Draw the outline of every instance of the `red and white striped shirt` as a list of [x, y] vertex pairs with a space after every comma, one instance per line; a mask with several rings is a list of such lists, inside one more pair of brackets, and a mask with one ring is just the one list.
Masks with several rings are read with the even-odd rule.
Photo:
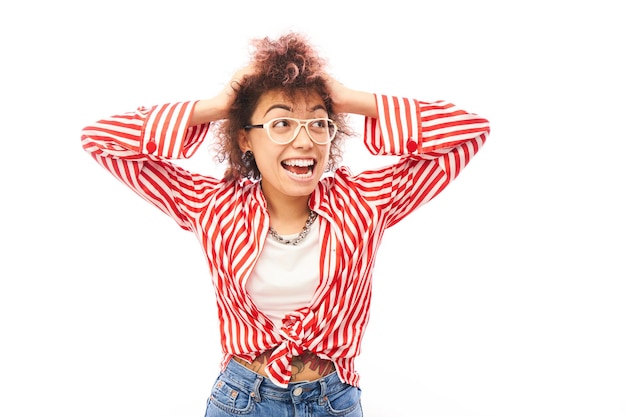
[[145, 199], [173, 218], [182, 228], [195, 233], [205, 252], [216, 293], [224, 366], [234, 355], [250, 361], [264, 351], [273, 351], [265, 371], [276, 384], [286, 386], [290, 379], [290, 359], [306, 350], [333, 361], [342, 381], [358, 387], [359, 377], [354, 366], [369, 317], [372, 269], [383, 232], [442, 191], [460, 172], [481, 147], [489, 134], [489, 121], [446, 102], [422, 102], [413, 99], [376, 95], [378, 118], [365, 118], [364, 143], [371, 154], [400, 156], [396, 164], [354, 175], [345, 168], [338, 169], [333, 175], [322, 179], [310, 197], [309, 205], [318, 215], [321, 254], [319, 268], [320, 281], [310, 305], [289, 314], [280, 330], [254, 304], [244, 288], [263, 247], [269, 228], [269, 217], [264, 197], [258, 182], [247, 180], [233, 182], [189, 172], [168, 160], [191, 157], [208, 134], [209, 124], [187, 127], [195, 102], [185, 102], [157, 105], [101, 120], [82, 130], [82, 145], [103, 167]]

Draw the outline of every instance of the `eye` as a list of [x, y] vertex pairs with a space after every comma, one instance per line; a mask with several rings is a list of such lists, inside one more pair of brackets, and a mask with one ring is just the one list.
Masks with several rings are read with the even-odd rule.
[[323, 129], [327, 128], [327, 121], [324, 119], [316, 119], [311, 122], [311, 126], [315, 128], [319, 128]]
[[282, 118], [284, 119], [274, 119], [271, 124], [271, 128], [274, 129], [288, 129], [295, 123], [291, 120]]

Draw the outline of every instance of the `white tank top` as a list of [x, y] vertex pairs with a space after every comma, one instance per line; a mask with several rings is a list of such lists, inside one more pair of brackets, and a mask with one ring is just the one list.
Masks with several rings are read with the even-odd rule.
[[[309, 234], [297, 245], [287, 245], [279, 242], [268, 234], [268, 236], [258, 261], [246, 284], [246, 290], [259, 310], [270, 318], [278, 328], [282, 327], [282, 320], [286, 314], [303, 307], [309, 306], [320, 280], [319, 269], [320, 256], [319, 237], [319, 228], [317, 220], [311, 226]], [[298, 234], [282, 236], [286, 239], [295, 238]]]

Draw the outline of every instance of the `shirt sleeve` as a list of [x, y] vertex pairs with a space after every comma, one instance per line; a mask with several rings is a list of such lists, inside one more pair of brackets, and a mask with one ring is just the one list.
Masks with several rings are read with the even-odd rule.
[[133, 112], [124, 113], [100, 120], [82, 129], [81, 139], [83, 148], [105, 169], [143, 198], [176, 220], [181, 227], [187, 230], [191, 229], [191, 220], [189, 214], [202, 205], [198, 200], [196, 190], [200, 188], [208, 189], [211, 182], [216, 184], [217, 180], [191, 173], [169, 161], [173, 159], [189, 158], [194, 154], [206, 137], [209, 129], [209, 124], [187, 127], [195, 102], [181, 102], [139, 108]]
[[365, 118], [364, 142], [368, 150], [374, 155], [395, 155], [401, 157], [397, 163], [379, 169], [366, 171], [357, 176], [354, 183], [361, 194], [380, 208], [387, 216], [387, 226], [393, 225], [417, 208], [429, 201], [437, 195], [453, 181], [482, 147], [490, 132], [489, 122], [484, 118], [461, 109], [453, 104], [444, 101], [426, 102], [406, 98], [376, 95], [378, 118]]
[[461, 144], [473, 142], [479, 147], [483, 144], [490, 131], [489, 122], [480, 116], [464, 111], [453, 104], [444, 101], [424, 102], [413, 99], [381, 95], [376, 95], [377, 113], [377, 118], [365, 117], [365, 144], [370, 153], [377, 155], [394, 155], [403, 156], [418, 155], [423, 158], [435, 158]]
[[193, 155], [205, 138], [209, 128], [208, 124], [186, 128], [196, 102], [183, 102], [152, 106], [148, 108], [140, 107], [136, 111], [114, 116], [104, 119], [84, 128], [82, 132], [82, 142], [84, 149], [90, 153], [106, 157], [138, 160], [155, 159], [172, 159], [187, 158]]

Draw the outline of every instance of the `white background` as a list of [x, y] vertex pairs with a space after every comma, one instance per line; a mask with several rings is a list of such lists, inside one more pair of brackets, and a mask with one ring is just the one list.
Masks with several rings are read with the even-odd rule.
[[[213, 96], [248, 58], [248, 39], [293, 30], [304, 31], [329, 61], [332, 73], [349, 87], [428, 100], [445, 99], [491, 120], [492, 136], [466, 170], [444, 193], [387, 233], [376, 264], [372, 316], [359, 361], [365, 416], [626, 417], [626, 314], [624, 124], [625, 65], [623, 12], [616, 1], [375, 1], [347, 2], [220, 1], [175, 1], [5, 2], [0, 8], [0, 117], [2, 214], [0, 228], [0, 415], [4, 417], [41, 416], [200, 417], [220, 360], [213, 292], [199, 245], [194, 238], [109, 176], [80, 147], [80, 129], [96, 119], [145, 105]], [[344, 161], [355, 171], [384, 163], [367, 155], [357, 138], [347, 146]], [[207, 174], [217, 169], [206, 145], [185, 165]]]

